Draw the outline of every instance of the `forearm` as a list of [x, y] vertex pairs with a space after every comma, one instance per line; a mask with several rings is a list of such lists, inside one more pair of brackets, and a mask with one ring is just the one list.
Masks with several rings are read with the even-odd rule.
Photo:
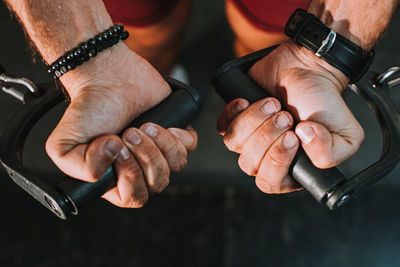
[[86, 1], [72, 0], [67, 1], [59, 0], [6, 0], [6, 2], [19, 18], [27, 33], [47, 63], [51, 63], [67, 51], [73, 48], [82, 42], [105, 30], [113, 24], [101, 0], [90, 0]]
[[[25, 29], [31, 40], [44, 59], [48, 64], [52, 63], [68, 51], [75, 48], [81, 43], [86, 41], [113, 25], [112, 21], [102, 1], [100, 0], [90, 0], [86, 1], [72, 0], [67, 1], [59, 0], [6, 0], [6, 2], [19, 19], [21, 24]], [[101, 81], [104, 76], [105, 67], [118, 69], [118, 64], [128, 64], [123, 62], [128, 60], [135, 66], [134, 62], [140, 61], [140, 57], [129, 49], [121, 40], [119, 43], [101, 52], [94, 58], [59, 78], [69, 94], [71, 98], [79, 91], [94, 80]]]
[[314, 14], [323, 22], [329, 26], [335, 31], [367, 50], [370, 50], [378, 40], [388, 25], [392, 16], [399, 4], [399, 0], [343, 0], [312, 0], [308, 11]]

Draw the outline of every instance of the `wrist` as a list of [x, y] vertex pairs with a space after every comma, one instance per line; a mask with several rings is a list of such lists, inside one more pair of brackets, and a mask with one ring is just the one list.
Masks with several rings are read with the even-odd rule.
[[72, 70], [69, 71], [59, 78], [72, 100], [80, 90], [100, 84], [108, 84], [112, 81], [109, 80], [109, 74], [120, 68], [126, 58], [128, 58], [134, 62], [134, 64], [140, 61], [140, 56], [131, 51], [123, 42], [119, 42], [119, 43], [100, 52], [99, 52], [97, 56], [92, 58], [88, 61]]
[[101, 107], [101, 101], [106, 100], [114, 105], [120, 106], [125, 114], [137, 114], [154, 106], [167, 97], [171, 92], [171, 88], [158, 72], [144, 59], [126, 46], [124, 42], [119, 43], [102, 51], [95, 57], [60, 77], [61, 82], [69, 94], [72, 103], [83, 101], [98, 101]]
[[294, 65], [296, 68], [309, 70], [315, 73], [330, 80], [335, 84], [335, 89], [336, 87], [340, 93], [346, 87], [349, 82], [349, 78], [341, 71], [327, 62], [322, 58], [315, 55], [312, 51], [305, 47], [298, 45], [291, 40], [289, 40], [281, 45], [286, 51], [294, 57], [296, 63]]
[[285, 28], [286, 33], [294, 42], [300, 46], [303, 46], [312, 51], [317, 57], [321, 57], [327, 62], [344, 73], [349, 78], [351, 82], [355, 82], [361, 79], [362, 77], [368, 69], [374, 57], [374, 51], [369, 52], [333, 30], [313, 14], [302, 9], [297, 9], [291, 16], [288, 21]]

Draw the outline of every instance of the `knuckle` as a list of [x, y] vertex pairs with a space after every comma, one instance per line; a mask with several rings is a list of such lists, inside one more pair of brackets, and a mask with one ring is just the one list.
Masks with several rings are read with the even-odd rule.
[[273, 137], [271, 135], [271, 130], [269, 129], [267, 124], [263, 124], [258, 128], [257, 135], [258, 142], [267, 143], [271, 143], [272, 140], [273, 142]]
[[144, 207], [144, 205], [148, 202], [146, 201], [138, 200], [134, 200], [131, 205], [131, 208], [140, 208]]
[[191, 150], [195, 150], [197, 148], [198, 144], [198, 133], [195, 131], [193, 131], [192, 134], [191, 133], [193, 139], [192, 144], [193, 144], [191, 148]]
[[250, 176], [254, 176], [257, 175], [258, 170], [246, 156], [242, 155], [241, 155], [238, 160], [238, 164], [241, 170], [246, 173], [246, 174]]
[[162, 191], [168, 187], [169, 183], [170, 182], [168, 176], [161, 185], [161, 191]]
[[188, 162], [188, 161], [187, 157], [186, 157], [182, 159], [181, 164], [179, 167], [179, 171], [183, 169], [187, 166]]
[[150, 146], [149, 146], [144, 150], [142, 150], [138, 153], [142, 154], [141, 157], [144, 162], [149, 163], [155, 161], [155, 159], [159, 156], [159, 152], [158, 148], [154, 145]]
[[121, 201], [118, 206], [122, 208], [141, 208], [146, 204], [147, 200], [147, 198], [145, 199], [140, 199], [134, 196], [130, 197], [125, 200]]
[[85, 174], [86, 178], [90, 180], [91, 181], [95, 181], [101, 178], [103, 174], [98, 168], [87, 168], [85, 172]]
[[126, 207], [129, 208], [141, 208], [146, 204], [141, 201], [135, 200], [134, 200], [132, 199]]
[[133, 164], [126, 170], [125, 170], [123, 175], [129, 180], [131, 181], [132, 180], [139, 176], [141, 176], [142, 171], [138, 164]]
[[170, 171], [168, 167], [169, 166], [162, 166], [160, 167], [157, 173], [158, 173], [157, 180], [154, 187], [152, 189], [153, 192], [156, 193], [160, 193], [168, 186], [170, 181], [169, 182]]
[[[263, 114], [262, 117], [254, 111], [251, 112], [243, 113], [243, 116], [241, 125], [245, 125], [245, 127], [253, 128], [255, 129], [259, 127], [266, 119]], [[259, 109], [260, 110], [259, 108], [257, 111], [257, 113]]]
[[241, 121], [242, 120], [244, 122], [246, 121], [252, 123], [254, 123], [254, 114], [253, 112], [249, 110], [250, 112], [243, 113]]
[[145, 192], [141, 191], [131, 198], [129, 202], [129, 207], [132, 208], [142, 208], [147, 202], [149, 197], [147, 192]]
[[276, 185], [278, 186], [272, 185], [271, 184], [268, 194], [280, 194], [284, 192], [281, 187], [282, 186]]
[[282, 156], [282, 154], [276, 151], [272, 153], [267, 153], [265, 156], [267, 161], [275, 167], [280, 168], [286, 168], [290, 163], [290, 161], [286, 160], [289, 158]]
[[258, 189], [267, 194], [270, 194], [271, 192], [271, 186], [266, 179], [261, 179], [263, 178], [256, 177], [256, 185]]
[[188, 162], [187, 155], [187, 151], [183, 146], [179, 147], [181, 148], [176, 150], [175, 158], [174, 160], [175, 164], [170, 164], [174, 166], [172, 170], [172, 171], [177, 172], [181, 170], [186, 166]]
[[170, 181], [169, 177], [170, 175], [169, 168], [166, 168], [167, 172], [166, 170], [161, 177], [160, 182], [160, 188], [163, 188], [160, 190], [163, 190], [168, 186]]
[[160, 180], [157, 185], [157, 186], [153, 188], [153, 192], [158, 194], [159, 193], [160, 193], [165, 189], [168, 187], [169, 183], [169, 179], [168, 178], [166, 179], [160, 179]]
[[174, 165], [171, 171], [176, 172], [178, 172], [185, 168], [188, 162], [187, 158], [185, 157], [183, 158], [182, 158], [176, 163]]
[[240, 124], [244, 123], [248, 125], [247, 127], [255, 128], [259, 126], [260, 122], [255, 118], [254, 119], [254, 114], [250, 112], [246, 113], [243, 113], [242, 119], [241, 117], [242, 123]]
[[277, 186], [269, 182], [268, 179], [264, 178], [256, 177], [256, 186], [263, 192], [267, 194], [277, 194], [282, 193], [280, 186]]
[[169, 137], [168, 142], [165, 142], [164, 146], [164, 153], [169, 156], [172, 157], [176, 158], [177, 157], [182, 153], [179, 148], [178, 145], [177, 141]]
[[241, 149], [241, 147], [233, 141], [233, 139], [231, 135], [225, 135], [223, 139], [223, 141], [228, 150], [232, 152], [239, 153], [239, 152]]
[[58, 141], [55, 137], [54, 133], [50, 135], [47, 140], [45, 146], [46, 153], [48, 154], [50, 158], [54, 160], [60, 158], [61, 156], [61, 151], [62, 151], [60, 146], [61, 146], [58, 142]]
[[364, 130], [361, 125], [358, 125], [355, 135], [355, 140], [354, 144], [355, 150], [359, 150], [358, 149], [363, 141], [364, 141], [365, 137], [365, 133]]
[[313, 161], [314, 165], [318, 168], [324, 169], [333, 167], [338, 165], [339, 161], [338, 163], [337, 160], [332, 157], [334, 156], [329, 155], [325, 153], [326, 154], [321, 155]]
[[46, 142], [45, 147], [45, 149], [48, 155], [51, 157], [53, 156], [55, 149], [54, 142], [52, 136], [53, 135], [50, 135]]

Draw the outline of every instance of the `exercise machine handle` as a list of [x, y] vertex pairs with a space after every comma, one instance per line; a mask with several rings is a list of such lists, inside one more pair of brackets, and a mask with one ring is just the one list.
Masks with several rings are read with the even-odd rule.
[[[22, 156], [25, 139], [32, 128], [39, 119], [57, 104], [63, 101], [61, 93], [54, 89], [52, 85], [40, 85], [38, 87], [41, 92], [40, 96], [29, 94], [24, 97], [24, 104], [20, 110], [14, 115], [5, 128], [0, 143], [0, 156], [1, 162], [6, 169], [10, 177], [21, 187], [41, 203], [62, 219], [66, 219], [71, 214], [76, 215], [88, 203], [94, 199], [98, 198], [116, 185], [116, 176], [113, 166], [109, 167], [102, 177], [96, 182], [90, 183], [68, 177], [63, 178], [57, 185], [51, 185], [46, 182], [23, 166], [22, 160]], [[187, 85], [167, 76], [166, 79], [172, 89], [172, 93], [158, 105], [147, 111], [130, 123], [122, 132], [126, 129], [132, 127], [138, 127], [146, 122], [153, 122], [165, 128], [174, 127], [184, 128], [193, 120], [198, 113], [201, 107], [201, 98], [197, 91]]]
[[[389, 89], [400, 85], [400, 78], [393, 78], [393, 74], [400, 73], [400, 67], [394, 66], [379, 75], [373, 72], [368, 72], [357, 84], [351, 84], [347, 87], [360, 96], [368, 105], [374, 113], [381, 127], [383, 140], [381, 157], [378, 161], [364, 169], [353, 177], [345, 177], [337, 168], [319, 169], [314, 166], [301, 147], [300, 147], [290, 168], [289, 173], [294, 179], [313, 195], [316, 200], [333, 210], [348, 202], [351, 197], [360, 193], [390, 173], [396, 166], [400, 160], [400, 115], [399, 111], [391, 100]], [[253, 53], [225, 64], [217, 70], [213, 78], [213, 83], [218, 94], [228, 103], [237, 98], [244, 98], [253, 103], [264, 98], [269, 97], [268, 93], [252, 80], [247, 74], [250, 68], [258, 61], [277, 47], [273, 46]]]
[[[217, 72], [213, 80], [216, 92], [228, 103], [237, 98], [243, 98], [252, 103], [265, 98], [270, 97], [270, 95], [250, 78], [247, 74], [247, 72], [253, 64], [273, 50], [273, 48], [268, 48], [242, 58], [237, 59], [222, 66]], [[302, 148], [300, 147], [290, 168], [289, 173], [296, 181], [308, 191], [320, 202], [325, 202], [327, 198], [327, 193], [334, 189], [337, 185], [346, 180], [346, 177], [336, 168], [324, 169], [320, 169], [314, 166]]]

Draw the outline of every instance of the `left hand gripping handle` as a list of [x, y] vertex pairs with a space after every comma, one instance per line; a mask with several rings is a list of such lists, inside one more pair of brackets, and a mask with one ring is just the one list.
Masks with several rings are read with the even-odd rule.
[[[110, 166], [101, 178], [96, 182], [90, 183], [71, 178], [72, 177], [66, 177], [54, 186], [49, 184], [22, 165], [22, 153], [25, 140], [30, 131], [37, 121], [48, 111], [63, 100], [63, 98], [60, 93], [55, 91], [53, 86], [43, 85], [41, 89], [43, 90], [41, 97], [31, 96], [27, 99], [26, 103], [18, 113], [14, 115], [5, 128], [0, 141], [0, 156], [1, 162], [10, 176], [16, 183], [60, 218], [65, 219], [72, 214], [74, 215], [78, 214], [82, 207], [92, 200], [98, 198], [116, 185], [117, 178], [113, 166]], [[191, 87], [172, 78], [166, 77], [166, 80], [172, 88], [172, 93], [158, 105], [147, 111], [130, 123], [122, 132], [126, 129], [132, 127], [138, 127], [146, 122], [153, 122], [165, 128], [173, 127], [184, 128], [189, 125], [201, 108], [201, 99], [199, 94]]]
[[[172, 92], [163, 102], [144, 113], [129, 124], [124, 130], [131, 127], [139, 127], [146, 122], [153, 122], [165, 128], [175, 127], [180, 128], [185, 128], [191, 122], [198, 112], [200, 105], [200, 99], [196, 92], [193, 90], [188, 91], [189, 87], [181, 83], [180, 86], [185, 86], [185, 90], [179, 89]], [[77, 214], [81, 207], [85, 204], [104, 195], [107, 191], [116, 186], [117, 178], [113, 165], [111, 165], [97, 182], [89, 183], [67, 177], [55, 186], [58, 190], [64, 193], [65, 197], [67, 197], [72, 209], [71, 210], [72, 214]], [[175, 87], [178, 82], [168, 78], [171, 85], [174, 83]]]

